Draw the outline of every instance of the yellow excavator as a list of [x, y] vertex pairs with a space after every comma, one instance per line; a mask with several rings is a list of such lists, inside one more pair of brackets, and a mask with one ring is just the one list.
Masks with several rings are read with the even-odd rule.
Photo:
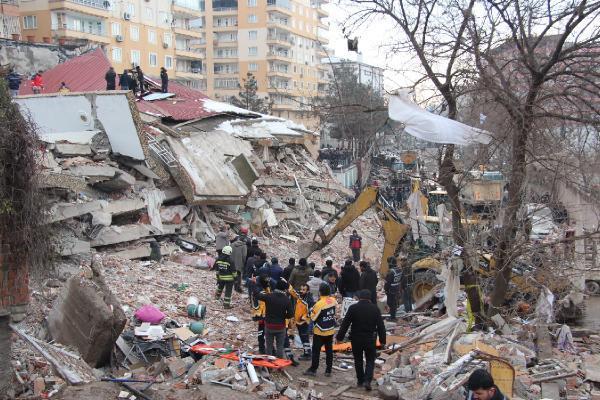
[[[369, 186], [363, 190], [355, 200], [332, 217], [326, 222], [324, 226], [316, 231], [311, 242], [300, 243], [299, 248], [299, 256], [302, 258], [307, 258], [314, 252], [323, 248], [329, 244], [337, 234], [345, 229], [357, 218], [370, 208], [374, 206], [379, 213], [379, 220], [382, 225], [385, 240], [379, 273], [381, 277], [385, 277], [388, 271], [388, 265], [387, 260], [389, 256], [394, 256], [400, 242], [405, 235], [409, 228], [409, 225], [404, 224], [400, 218], [379, 192], [379, 188], [374, 186]], [[336, 219], [338, 219], [337, 223], [326, 233], [324, 229]]]

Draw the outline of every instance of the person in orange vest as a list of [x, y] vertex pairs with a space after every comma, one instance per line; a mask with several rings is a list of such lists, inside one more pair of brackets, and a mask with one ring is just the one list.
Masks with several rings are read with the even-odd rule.
[[315, 376], [319, 366], [319, 361], [321, 349], [324, 345], [326, 356], [326, 364], [325, 377], [331, 376], [333, 364], [333, 336], [335, 332], [336, 322], [335, 316], [337, 301], [331, 296], [329, 284], [323, 283], [319, 289], [320, 298], [312, 309], [310, 317], [314, 324], [313, 333], [312, 358], [311, 366], [305, 371], [304, 375]]
[[362, 244], [362, 239], [358, 234], [356, 230], [353, 230], [352, 234], [349, 239], [349, 246], [352, 252], [353, 261], [356, 262], [360, 261], [361, 252]]
[[299, 358], [302, 360], [311, 360], [311, 348], [309, 334], [310, 310], [315, 303], [307, 283], [300, 286], [298, 293], [290, 286], [289, 292], [295, 300], [294, 321], [297, 328], [299, 336], [303, 346], [303, 355]]

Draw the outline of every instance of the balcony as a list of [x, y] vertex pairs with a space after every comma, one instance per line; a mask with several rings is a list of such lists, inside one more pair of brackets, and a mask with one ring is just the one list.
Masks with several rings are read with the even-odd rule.
[[228, 15], [237, 15], [238, 11], [238, 7], [215, 7], [217, 8], [213, 8], [213, 15], [225, 16]]
[[239, 75], [239, 71], [226, 70], [224, 71], [214, 71], [214, 75], [217, 77], [236, 77]]
[[288, 63], [292, 61], [290, 54], [291, 53], [279, 52], [267, 52], [267, 59], [283, 61]]
[[203, 33], [195, 30], [192, 30], [191, 27], [179, 27], [175, 26], [174, 28], [173, 26], [173, 32], [177, 35], [199, 39], [203, 38]]
[[268, 35], [267, 38], [266, 42], [269, 44], [274, 44], [289, 48], [293, 46], [293, 41], [291, 38], [280, 36], [276, 36]]
[[176, 77], [180, 78], [199, 79], [203, 79], [204, 77], [201, 69], [190, 69], [188, 70], [177, 70], [175, 71]]
[[293, 30], [289, 21], [289, 20], [274, 18], [269, 18], [267, 21], [267, 26], [270, 27], [275, 27], [283, 29], [290, 32], [293, 32]]
[[83, 40], [94, 43], [107, 44], [111, 44], [111, 38], [100, 34], [89, 33], [75, 30], [71, 30], [63, 27], [59, 28], [53, 25], [52, 30], [52, 35], [57, 37], [60, 39], [74, 40], [79, 41]]
[[292, 104], [272, 104], [272, 110], [279, 111], [289, 111], [296, 110], [296, 105]]
[[109, 9], [111, 3], [109, 1], [99, 0], [49, 0], [49, 10], [68, 10], [98, 17], [107, 18], [111, 15]]
[[185, 48], [179, 46], [175, 48], [175, 55], [179, 58], [195, 60], [199, 60], [207, 58], [206, 57], [204, 52], [194, 48]]
[[214, 33], [215, 32], [236, 31], [237, 31], [238, 28], [238, 24], [236, 22], [235, 24], [225, 25], [213, 25], [212, 29]]
[[192, 2], [183, 0], [172, 0], [172, 10], [173, 14], [177, 16], [190, 17], [200, 17], [205, 13]]
[[292, 74], [288, 68], [288, 70], [284, 70], [272, 69], [267, 72], [267, 76], [270, 77], [276, 77], [291, 78], [293, 77]]
[[268, 11], [272, 10], [274, 11], [278, 11], [284, 14], [292, 16], [293, 14], [291, 6], [289, 1], [287, 0], [267, 0], [267, 9]]

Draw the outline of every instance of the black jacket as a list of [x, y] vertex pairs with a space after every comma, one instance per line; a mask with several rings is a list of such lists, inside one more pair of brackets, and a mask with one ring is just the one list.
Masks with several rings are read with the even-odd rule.
[[325, 266], [322, 270], [322, 279], [325, 280], [326, 276], [329, 274], [334, 274], [336, 278], [337, 281], [338, 277], [338, 273], [333, 267], [329, 267]]
[[361, 273], [359, 283], [359, 289], [370, 289], [372, 296], [375, 292], [378, 281], [377, 273], [373, 269], [369, 267], [365, 271]]
[[256, 289], [255, 288], [254, 295], [259, 301], [264, 301], [266, 309], [265, 314], [265, 324], [281, 324], [285, 325], [285, 320], [294, 317], [294, 312], [291, 300], [285, 292], [277, 290], [271, 293], [266, 293]]
[[259, 247], [258, 245], [251, 245], [248, 249], [248, 257], [259, 255], [263, 252], [262, 251]]
[[339, 283], [339, 290], [343, 297], [346, 292], [356, 292], [359, 288], [360, 275], [358, 271], [354, 265], [345, 265], [342, 269], [340, 276]]
[[387, 294], [398, 294], [400, 290], [402, 277], [403, 275], [401, 269], [397, 267], [390, 269], [386, 277], [384, 289]]
[[130, 75], [128, 74], [121, 74], [119, 80], [119, 85], [122, 87], [131, 88], [131, 81], [132, 79]]
[[346, 314], [336, 337], [338, 341], [343, 341], [347, 331], [351, 327], [351, 340], [361, 340], [370, 339], [375, 340], [376, 333], [379, 337], [380, 345], [385, 345], [386, 341], [386, 332], [384, 322], [378, 307], [369, 300], [360, 300], [359, 302], [350, 306]]
[[163, 84], [168, 83], [168, 76], [167, 72], [162, 72], [160, 73], [161, 83]]
[[110, 87], [115, 88], [116, 82], [116, 72], [115, 72], [111, 70], [107, 71], [105, 75], [105, 79], [107, 83], [107, 88]]
[[287, 264], [289, 265], [285, 267], [282, 274], [282, 278], [283, 278], [287, 281], [288, 281], [295, 266], [294, 264]]
[[[495, 389], [496, 387], [496, 392], [494, 396], [490, 399], [493, 400], [510, 400], [505, 396], [503, 394], [498, 387], [494, 385]], [[468, 390], [465, 400], [472, 400], [473, 398], [473, 392], [469, 391]]]
[[6, 76], [6, 80], [8, 84], [10, 90], [19, 90], [20, 85], [22, 80], [21, 76], [17, 73], [11, 72]]

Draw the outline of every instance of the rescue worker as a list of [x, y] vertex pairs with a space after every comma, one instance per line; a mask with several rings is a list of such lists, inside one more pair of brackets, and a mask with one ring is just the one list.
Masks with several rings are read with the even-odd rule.
[[[259, 354], [266, 354], [265, 337], [265, 302], [262, 300], [258, 300], [257, 296], [251, 296], [252, 306], [252, 319], [257, 322], [258, 340]], [[266, 277], [260, 277], [257, 284], [260, 289], [259, 294], [266, 294], [271, 292], [269, 279], [265, 276]]]
[[401, 286], [402, 272], [396, 261], [396, 257], [390, 256], [387, 260], [389, 268], [385, 281], [384, 289], [387, 296], [387, 304], [389, 308], [389, 321], [396, 321], [396, 311], [398, 307]]
[[[254, 296], [260, 301], [264, 301], [265, 305], [265, 330], [266, 354], [272, 355], [274, 343], [276, 343], [275, 355], [279, 358], [284, 358], [284, 354], [285, 340], [287, 336], [286, 320], [293, 318], [293, 310], [291, 302], [287, 292], [290, 285], [284, 280], [279, 280], [276, 285], [276, 289], [270, 293], [261, 293], [255, 289]], [[266, 276], [260, 276], [261, 280]]]
[[360, 261], [361, 250], [362, 246], [362, 239], [358, 234], [356, 230], [353, 230], [352, 234], [349, 239], [349, 246], [352, 252], [352, 256], [355, 263], [356, 262]]
[[241, 281], [244, 270], [246, 260], [247, 252], [247, 247], [245, 241], [244, 241], [238, 237], [232, 241], [231, 245], [232, 249], [232, 253], [231, 260], [237, 272], [237, 274], [234, 287], [237, 292], [241, 294], [242, 290]]
[[[376, 356], [376, 336], [379, 336], [380, 345], [385, 346], [386, 340], [386, 332], [384, 322], [378, 307], [370, 301], [371, 293], [366, 289], [358, 291], [359, 301], [349, 307], [336, 337], [337, 342], [343, 341], [347, 331], [351, 327], [351, 332], [350, 337], [358, 386], [363, 386], [367, 391], [371, 391], [371, 382], [373, 378], [373, 374]], [[366, 362], [363, 370], [363, 352]]]
[[225, 293], [223, 301], [223, 305], [226, 310], [232, 308], [231, 304], [231, 300], [234, 282], [237, 273], [231, 262], [230, 257], [232, 250], [231, 246], [225, 246], [215, 262], [214, 267], [217, 272], [217, 289], [215, 297], [219, 301], [224, 289]]
[[318, 369], [321, 349], [324, 345], [326, 356], [326, 364], [325, 377], [331, 376], [333, 361], [333, 336], [335, 332], [336, 323], [335, 316], [337, 301], [331, 295], [329, 286], [325, 283], [321, 285], [319, 290], [320, 298], [313, 307], [311, 313], [311, 319], [314, 323], [313, 332], [312, 359], [311, 366], [305, 371], [304, 375], [315, 376]]
[[412, 302], [412, 271], [411, 266], [406, 257], [407, 256], [401, 256], [402, 268], [402, 272], [401, 287], [403, 299], [404, 308], [405, 312], [412, 312], [413, 307]]
[[465, 400], [508, 400], [508, 399], [495, 384], [493, 378], [489, 372], [483, 369], [477, 369], [470, 375], [466, 386], [469, 391]]
[[290, 287], [289, 291], [291, 295], [295, 300], [294, 320], [299, 336], [303, 346], [303, 355], [299, 358], [302, 360], [311, 360], [311, 348], [309, 335], [310, 310], [314, 305], [315, 303], [311, 293], [307, 284], [305, 284], [300, 286], [299, 292]]

